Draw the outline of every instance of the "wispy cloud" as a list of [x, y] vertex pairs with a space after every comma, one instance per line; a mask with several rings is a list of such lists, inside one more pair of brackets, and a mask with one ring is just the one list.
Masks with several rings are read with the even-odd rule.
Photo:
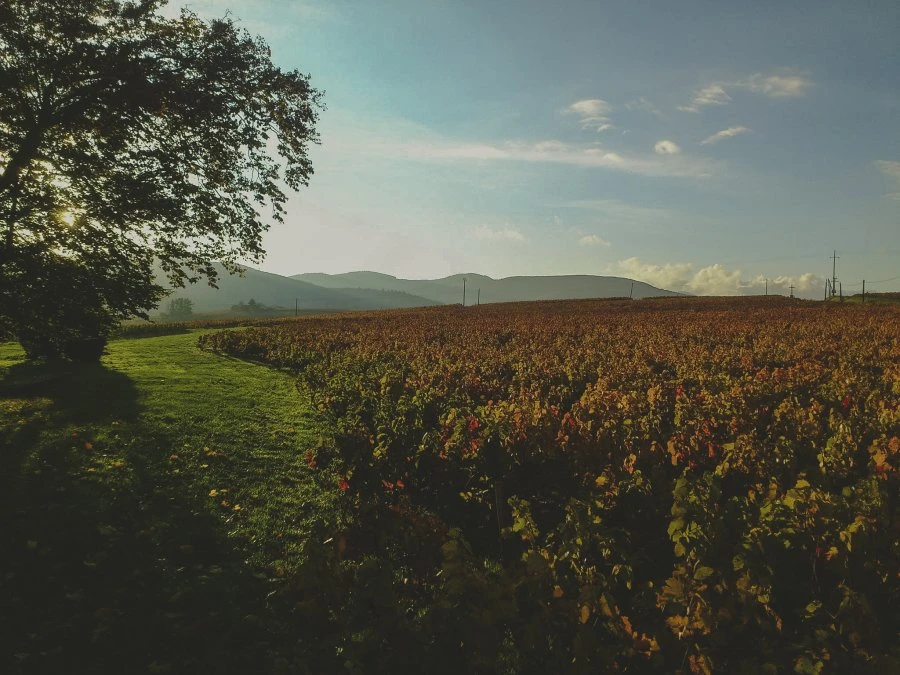
[[617, 262], [610, 271], [628, 277], [643, 281], [660, 288], [700, 295], [752, 295], [763, 294], [767, 289], [770, 294], [790, 294], [792, 284], [794, 295], [817, 296], [825, 280], [811, 273], [806, 273], [796, 277], [785, 275], [769, 278], [767, 282], [765, 276], [757, 275], [748, 279], [740, 269], [729, 269], [719, 263], [699, 268], [692, 263], [671, 263], [659, 264], [645, 263], [635, 256]]
[[585, 99], [574, 102], [563, 111], [568, 114], [576, 115], [583, 129], [587, 129], [592, 128], [599, 132], [602, 132], [614, 128], [612, 121], [608, 116], [612, 109], [609, 103], [601, 99]]
[[654, 152], [659, 155], [675, 155], [681, 153], [681, 149], [675, 142], [668, 140], [659, 140], [654, 146]]
[[896, 161], [882, 160], [878, 160], [873, 163], [875, 167], [891, 181], [895, 184], [896, 191], [888, 192], [884, 196], [891, 199], [900, 200], [900, 162]]
[[788, 98], [804, 96], [814, 85], [813, 81], [805, 74], [789, 70], [783, 70], [770, 74], [757, 73], [741, 79], [726, 81], [719, 81], [708, 84], [695, 91], [690, 105], [678, 106], [678, 110], [698, 113], [703, 107], [729, 104], [732, 99], [729, 90], [744, 90], [774, 98]]
[[804, 96], [813, 85], [811, 80], [801, 74], [781, 74], [765, 75], [757, 73], [742, 81], [737, 82], [733, 86], [744, 88], [756, 93], [760, 93], [773, 98], [794, 97]]
[[686, 106], [678, 106], [679, 110], [691, 112], [698, 112], [703, 107], [713, 105], [725, 105], [731, 102], [731, 98], [721, 84], [711, 84], [696, 91], [690, 105]]
[[585, 235], [579, 238], [579, 245], [591, 247], [610, 247], [610, 242], [598, 235], [590, 234], [589, 235]]
[[517, 242], [523, 242], [527, 239], [520, 230], [506, 226], [497, 228], [486, 225], [480, 225], [472, 230], [471, 237], [481, 240]]
[[625, 108], [629, 111], [641, 111], [649, 113], [658, 117], [665, 117], [662, 113], [651, 101], [644, 97], [640, 97], [640, 98], [629, 101], [625, 104]]
[[727, 128], [715, 133], [703, 140], [700, 144], [703, 145], [713, 144], [725, 139], [732, 137], [752, 131], [748, 128], [743, 126], [736, 126]]
[[337, 150], [345, 149], [356, 157], [361, 152], [399, 159], [428, 162], [451, 161], [493, 161], [558, 164], [611, 170], [646, 176], [710, 177], [719, 165], [707, 158], [686, 156], [624, 155], [596, 146], [574, 145], [555, 140], [547, 140], [535, 142], [512, 141], [496, 144], [438, 139], [416, 141], [364, 138], [353, 142], [348, 138], [331, 140], [330, 147]]

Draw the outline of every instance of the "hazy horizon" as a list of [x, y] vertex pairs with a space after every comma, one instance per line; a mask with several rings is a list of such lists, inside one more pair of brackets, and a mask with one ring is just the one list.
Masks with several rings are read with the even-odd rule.
[[787, 292], [791, 283], [803, 297], [821, 297], [837, 249], [837, 275], [845, 294], [866, 290], [900, 291], [900, 97], [899, 6], [893, 2], [872, 3], [863, 10], [847, 2], [723, 4], [717, 3], [547, 3], [410, 2], [196, 0], [186, 4], [203, 17], [229, 14], [268, 41], [278, 64], [310, 73], [327, 106], [319, 124], [323, 144], [310, 153], [316, 172], [309, 187], [290, 199], [284, 225], [275, 224], [264, 239], [268, 257], [259, 269], [285, 275], [369, 270], [414, 280], [473, 272], [495, 277], [593, 274], [633, 278], [665, 289], [698, 294], [762, 293], [768, 277], [770, 292]]

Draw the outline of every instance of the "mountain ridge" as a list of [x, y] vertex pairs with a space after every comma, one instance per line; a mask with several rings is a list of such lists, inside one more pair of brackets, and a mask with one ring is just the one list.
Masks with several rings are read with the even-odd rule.
[[360, 289], [364, 288], [405, 292], [444, 304], [460, 303], [463, 299], [462, 279], [466, 280], [466, 302], [475, 302], [480, 293], [480, 300], [485, 303], [536, 300], [573, 299], [612, 297], [635, 297], [680, 296], [684, 294], [658, 288], [649, 284], [623, 277], [579, 274], [567, 275], [518, 275], [496, 279], [486, 275], [472, 273], [451, 275], [436, 279], [405, 279], [370, 271], [355, 271], [340, 274], [314, 273], [295, 274], [291, 278], [336, 290]]

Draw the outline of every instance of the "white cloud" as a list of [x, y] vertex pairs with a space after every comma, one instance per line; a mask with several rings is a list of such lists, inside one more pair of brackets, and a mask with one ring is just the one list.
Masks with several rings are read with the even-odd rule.
[[807, 77], [797, 74], [785, 74], [765, 75], [757, 73], [743, 81], [735, 83], [735, 86], [742, 87], [756, 93], [760, 93], [773, 98], [790, 97], [801, 97], [814, 85]]
[[593, 247], [597, 246], [604, 247], [610, 247], [610, 242], [597, 235], [589, 234], [591, 235], [585, 235], [579, 238], [579, 243], [584, 246], [588, 246]]
[[[766, 277], [758, 275], [750, 279], [744, 279], [741, 269], [729, 269], [719, 263], [697, 269], [693, 263], [666, 263], [662, 265], [642, 262], [638, 257], [632, 257], [618, 262], [611, 271], [627, 277], [646, 282], [659, 288], [699, 295], [762, 295], [766, 290]], [[794, 285], [794, 295], [816, 297], [824, 286], [824, 279], [811, 273], [806, 273], [797, 277], [784, 275], [768, 279], [768, 294], [790, 295], [790, 285]]]
[[695, 92], [694, 98], [689, 106], [679, 106], [678, 110], [693, 112], [699, 112], [701, 107], [712, 105], [725, 105], [731, 102], [731, 98], [721, 84], [711, 84]]
[[743, 134], [752, 131], [748, 128], [743, 126], [735, 126], [737, 127], [732, 127], [719, 131], [700, 142], [701, 145], [714, 144], [721, 140]]
[[423, 125], [399, 118], [374, 116], [365, 118], [335, 108], [323, 123], [329, 126], [322, 129], [323, 145], [315, 149], [318, 156], [327, 157], [332, 163], [332, 168], [341, 170], [348, 162], [358, 165], [373, 158], [430, 163], [518, 163], [555, 164], [613, 171], [636, 175], [705, 178], [722, 173], [725, 164], [712, 158], [686, 154], [676, 156], [660, 157], [651, 152], [628, 154], [615, 152], [595, 143], [567, 143], [557, 139], [476, 141], [446, 137]]
[[612, 109], [609, 103], [601, 99], [585, 99], [574, 102], [565, 109], [564, 112], [578, 116], [581, 125], [583, 129], [594, 128], [596, 131], [601, 132], [614, 128], [612, 121], [608, 116]]
[[788, 70], [781, 70], [772, 74], [757, 73], [743, 79], [713, 82], [696, 91], [690, 104], [683, 106], [678, 106], [678, 110], [690, 112], [699, 112], [701, 108], [714, 105], [728, 105], [732, 100], [728, 90], [739, 89], [744, 90], [774, 98], [803, 97], [814, 85], [813, 81], [805, 75], [799, 72]]
[[569, 145], [557, 140], [548, 140], [535, 143], [530, 147], [534, 152], [543, 153], [563, 152], [569, 149]]
[[660, 155], [673, 155], [681, 153], [681, 148], [675, 143], [669, 140], [660, 140], [654, 146], [654, 151]]
[[601, 99], [585, 99], [572, 103], [566, 110], [569, 112], [575, 113], [583, 117], [597, 117], [606, 115], [611, 109], [609, 103]]
[[600, 168], [647, 176], [709, 177], [717, 166], [713, 159], [694, 157], [667, 157], [666, 161], [654, 156], [626, 156], [600, 147], [568, 144], [555, 140], [535, 142], [510, 141], [498, 144], [471, 142], [458, 142], [445, 139], [436, 139], [424, 141], [411, 141], [396, 139], [359, 138], [354, 142], [348, 137], [331, 139], [329, 146], [333, 150], [344, 151], [357, 157], [363, 152], [383, 156], [415, 161], [496, 161], [561, 164], [589, 168]]
[[890, 180], [894, 182], [895, 188], [899, 191], [893, 192], [889, 192], [884, 195], [888, 199], [900, 200], [900, 162], [896, 161], [882, 160], [878, 160], [873, 163], [875, 167], [879, 169]]
[[625, 108], [630, 111], [638, 110], [650, 113], [658, 117], [663, 117], [661, 111], [657, 109], [655, 105], [645, 97], [640, 97], [640, 98], [629, 101], [625, 104]]
[[482, 240], [501, 241], [520, 242], [524, 242], [526, 238], [522, 232], [512, 227], [503, 227], [495, 228], [485, 225], [480, 225], [472, 230], [472, 236], [477, 239]]
[[900, 182], [900, 162], [896, 161], [882, 160], [874, 161], [874, 165], [884, 174]]

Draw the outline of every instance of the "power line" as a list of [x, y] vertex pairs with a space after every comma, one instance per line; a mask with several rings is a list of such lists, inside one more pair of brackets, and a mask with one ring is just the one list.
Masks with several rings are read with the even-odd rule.
[[848, 287], [853, 287], [860, 286], [864, 283], [869, 284], [875, 284], [886, 283], [900, 279], [900, 276], [896, 276], [891, 278], [879, 280], [872, 281], [864, 280], [857, 282], [852, 283], [848, 283]]

